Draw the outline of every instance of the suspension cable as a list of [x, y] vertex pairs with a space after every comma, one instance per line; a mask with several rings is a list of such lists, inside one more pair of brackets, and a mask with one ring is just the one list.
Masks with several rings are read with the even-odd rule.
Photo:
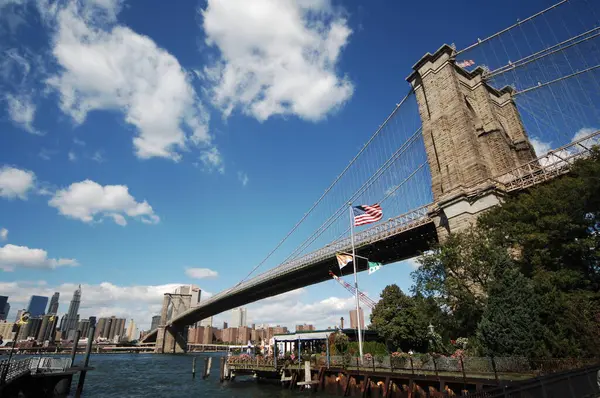
[[563, 4], [569, 0], [563, 0], [537, 13], [502, 30], [482, 40], [479, 40], [475, 43], [457, 52], [456, 55], [458, 55], [462, 53], [470, 50], [486, 42], [507, 32], [516, 27], [548, 12], [555, 8], [556, 8]]

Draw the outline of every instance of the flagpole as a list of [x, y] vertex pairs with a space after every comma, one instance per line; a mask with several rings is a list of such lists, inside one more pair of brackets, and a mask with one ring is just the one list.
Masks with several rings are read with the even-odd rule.
[[354, 271], [355, 288], [356, 306], [356, 310], [357, 326], [359, 347], [360, 363], [362, 363], [363, 359], [363, 351], [361, 329], [361, 320], [360, 311], [359, 294], [357, 274], [357, 265], [355, 249], [354, 234], [354, 217], [351, 203], [349, 203], [349, 209], [351, 229], [351, 237], [352, 251]]

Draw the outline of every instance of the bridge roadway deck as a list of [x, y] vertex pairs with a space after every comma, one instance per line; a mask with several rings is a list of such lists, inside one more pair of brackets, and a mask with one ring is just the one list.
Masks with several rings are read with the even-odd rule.
[[[318, 250], [265, 272], [233, 288], [224, 291], [203, 302], [198, 306], [187, 311], [171, 321], [168, 325], [189, 325], [227, 310], [296, 289], [325, 281], [330, 279], [329, 270], [338, 275], [347, 275], [352, 273], [352, 267], [346, 267], [341, 273], [334, 254], [341, 252], [349, 252], [351, 248], [350, 238], [345, 238], [328, 245]], [[369, 260], [386, 264], [413, 257], [419, 253], [428, 249], [431, 242], [437, 239], [434, 223], [427, 215], [427, 205], [413, 211], [391, 219], [355, 234], [355, 243], [357, 255], [369, 258]], [[358, 272], [365, 271], [368, 267], [367, 261], [358, 259]], [[142, 341], [152, 341], [156, 335], [156, 330], [152, 330]]]

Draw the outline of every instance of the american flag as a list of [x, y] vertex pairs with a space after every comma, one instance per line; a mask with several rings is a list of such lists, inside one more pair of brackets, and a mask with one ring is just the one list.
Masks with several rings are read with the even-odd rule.
[[458, 66], [463, 68], [471, 66], [475, 64], [476, 63], [472, 60], [465, 60], [457, 63]]
[[378, 203], [373, 205], [367, 205], [355, 206], [353, 207], [354, 223], [355, 226], [358, 226], [375, 222], [381, 220], [383, 215], [382, 208]]

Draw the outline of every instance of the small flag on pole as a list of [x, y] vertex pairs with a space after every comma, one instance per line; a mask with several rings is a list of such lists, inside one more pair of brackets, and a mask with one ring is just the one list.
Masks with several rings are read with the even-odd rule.
[[369, 275], [375, 272], [380, 269], [383, 265], [381, 263], [373, 262], [368, 262], [368, 271]]
[[458, 62], [457, 65], [458, 66], [462, 68], [468, 67], [473, 65], [476, 63], [472, 60], [463, 60], [465, 61]]
[[354, 217], [354, 226], [358, 226], [376, 222], [382, 219], [383, 215], [382, 208], [378, 203], [373, 205], [365, 205], [355, 206], [352, 208]]
[[353, 258], [351, 255], [345, 254], [336, 254], [337, 261], [340, 268], [341, 269], [345, 266], [352, 263], [353, 262]]

